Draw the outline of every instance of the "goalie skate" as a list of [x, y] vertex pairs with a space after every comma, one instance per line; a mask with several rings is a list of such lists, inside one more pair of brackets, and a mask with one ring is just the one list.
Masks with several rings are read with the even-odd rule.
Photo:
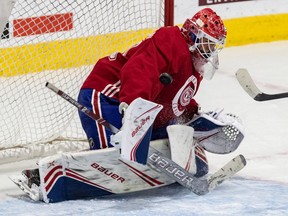
[[39, 181], [35, 179], [37, 178], [34, 175], [32, 178], [28, 176], [35, 170], [24, 170], [21, 175], [11, 176], [9, 176], [10, 180], [12, 181], [24, 192], [33, 200], [35, 201], [39, 201], [43, 199], [42, 196], [42, 194], [39, 187]]

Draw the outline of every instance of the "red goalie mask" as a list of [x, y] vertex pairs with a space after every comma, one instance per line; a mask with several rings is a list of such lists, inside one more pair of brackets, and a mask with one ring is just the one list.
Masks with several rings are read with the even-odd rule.
[[198, 50], [198, 51], [204, 58], [208, 58], [214, 54], [217, 53], [224, 47], [227, 33], [224, 25], [221, 19], [213, 10], [209, 8], [205, 8], [196, 13], [191, 19], [187, 19], [183, 25], [182, 29], [181, 29], [185, 37], [186, 41], [189, 46], [190, 51]]
[[205, 8], [196, 13], [191, 19], [187, 19], [183, 25], [181, 30], [188, 45], [189, 49], [193, 54], [192, 58], [195, 69], [206, 79], [212, 79], [216, 70], [218, 69], [219, 62], [218, 61], [218, 52], [224, 47], [227, 33], [224, 25], [221, 19], [213, 10], [209, 8]]

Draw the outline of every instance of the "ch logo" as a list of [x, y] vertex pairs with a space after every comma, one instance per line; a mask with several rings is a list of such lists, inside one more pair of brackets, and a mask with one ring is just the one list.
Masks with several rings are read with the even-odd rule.
[[185, 107], [189, 104], [195, 93], [195, 91], [197, 87], [197, 79], [196, 77], [192, 75], [187, 79], [185, 83], [179, 90], [175, 96], [172, 101], [172, 107], [173, 111], [176, 116], [180, 116], [185, 110]]

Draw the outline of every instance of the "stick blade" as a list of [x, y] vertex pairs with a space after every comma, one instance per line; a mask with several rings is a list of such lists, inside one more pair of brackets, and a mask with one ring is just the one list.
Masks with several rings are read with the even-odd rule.
[[250, 75], [247, 70], [248, 69], [240, 68], [242, 69], [238, 69], [235, 74], [237, 79], [239, 83], [242, 87], [253, 99], [257, 98], [258, 95], [262, 94], [262, 93], [257, 87], [253, 81]]
[[224, 181], [229, 178], [233, 176], [245, 167], [247, 163], [245, 158], [244, 156], [240, 154], [234, 158], [225, 165], [218, 171], [212, 175], [208, 177], [207, 182], [208, 180], [209, 187], [209, 191], [211, 191], [219, 185]]

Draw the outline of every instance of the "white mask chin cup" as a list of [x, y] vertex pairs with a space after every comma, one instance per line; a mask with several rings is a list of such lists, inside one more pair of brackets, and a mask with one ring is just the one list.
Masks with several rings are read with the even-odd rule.
[[216, 71], [219, 67], [219, 61], [217, 53], [216, 55], [210, 57], [206, 59], [204, 59], [200, 56], [196, 55], [193, 59], [193, 63], [196, 70], [200, 73], [203, 78], [207, 80], [211, 80], [213, 77]]

